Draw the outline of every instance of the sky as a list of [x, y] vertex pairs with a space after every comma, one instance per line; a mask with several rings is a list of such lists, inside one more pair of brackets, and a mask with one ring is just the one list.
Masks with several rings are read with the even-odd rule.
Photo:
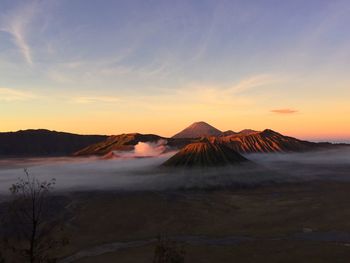
[[0, 0], [0, 131], [12, 131], [31, 128], [41, 128], [85, 134], [115, 134], [131, 132], [154, 133], [169, 137], [196, 121], [205, 121], [222, 130], [240, 130], [247, 128], [258, 130], [269, 128], [288, 135], [304, 139], [341, 141], [350, 140], [350, 26], [350, 2], [346, 0], [297, 0], [289, 1], [267, 0], [180, 0], [167, 1], [139, 0], [44, 0]]

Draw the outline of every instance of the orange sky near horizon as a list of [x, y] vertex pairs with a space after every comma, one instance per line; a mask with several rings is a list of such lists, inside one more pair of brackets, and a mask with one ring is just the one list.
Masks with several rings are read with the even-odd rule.
[[84, 0], [68, 1], [0, 1], [0, 132], [39, 128], [83, 134], [155, 133], [164, 136], [171, 136], [197, 121], [204, 121], [223, 131], [230, 129], [236, 131], [248, 128], [256, 130], [271, 129], [286, 135], [311, 140], [350, 141], [350, 81], [349, 77], [350, 59], [350, 16], [350, 1], [255, 1], [156, 1], [152, 6], [140, 1], [108, 1], [102, 5], [99, 1], [90, 1], [88, 6]]
[[[14, 131], [22, 129], [39, 128], [83, 134], [104, 134], [108, 135], [133, 132], [158, 134], [164, 136], [171, 136], [197, 121], [204, 121], [223, 131], [228, 130], [240, 131], [247, 128], [257, 130], [262, 130], [268, 128], [284, 134], [302, 139], [315, 140], [345, 141], [350, 140], [350, 106], [345, 96], [339, 97], [326, 96], [319, 91], [320, 98], [309, 97], [306, 91], [302, 98], [293, 99], [277, 93], [274, 89], [274, 85], [281, 85], [267, 81], [267, 85], [259, 83], [257, 87], [250, 87], [249, 94], [232, 92], [231, 87], [226, 89], [221, 87], [211, 86], [192, 87], [180, 89], [164, 94], [157, 94], [141, 98], [127, 96], [121, 97], [116, 101], [103, 99], [98, 100], [85, 97], [79, 100], [73, 100], [70, 95], [48, 95], [44, 93], [39, 96], [31, 98], [4, 101], [0, 101], [0, 131]], [[254, 94], [255, 90], [265, 92], [262, 94]]]
[[313, 140], [350, 141], [350, 124], [346, 122], [346, 117], [330, 118], [325, 117], [316, 119], [303, 113], [283, 114], [277, 114], [269, 112], [255, 115], [249, 114], [234, 117], [226, 116], [209, 116], [206, 118], [199, 116], [187, 116], [181, 114], [177, 116], [142, 116], [131, 118], [109, 115], [101, 117], [96, 114], [92, 114], [88, 116], [72, 116], [61, 119], [55, 118], [34, 118], [23, 117], [19, 119], [7, 119], [2, 118], [1, 132], [23, 130], [31, 128], [34, 129], [42, 128], [52, 130], [83, 134], [100, 134], [111, 135], [136, 132], [143, 133], [152, 133], [167, 137], [171, 136], [197, 121], [204, 121], [222, 131], [228, 130], [239, 131], [246, 128], [257, 130], [271, 129], [286, 135], [302, 139]]
[[[305, 80], [303, 96], [293, 95], [288, 95], [293, 89], [288, 87], [296, 85], [295, 80], [268, 76], [259, 76], [241, 80], [235, 84], [224, 86], [219, 84], [215, 85], [193, 84], [174, 89], [169, 89], [162, 93], [156, 93], [148, 95], [120, 95], [117, 99], [112, 96], [108, 97], [75, 97], [74, 92], [68, 91], [57, 93], [38, 92], [30, 96], [24, 97], [21, 93], [12, 95], [6, 100], [0, 100], [0, 131], [14, 131], [22, 129], [39, 128], [83, 134], [114, 134], [138, 132], [143, 133], [153, 133], [165, 136], [171, 136], [197, 121], [204, 121], [223, 131], [231, 129], [237, 131], [247, 128], [257, 130], [272, 129], [283, 134], [303, 139], [316, 140], [350, 140], [350, 105], [347, 99], [350, 91], [346, 81], [341, 85], [337, 85], [338, 93], [329, 94], [327, 90], [319, 88], [316, 97], [312, 90], [321, 80], [314, 82]], [[284, 91], [281, 87], [286, 87]]]

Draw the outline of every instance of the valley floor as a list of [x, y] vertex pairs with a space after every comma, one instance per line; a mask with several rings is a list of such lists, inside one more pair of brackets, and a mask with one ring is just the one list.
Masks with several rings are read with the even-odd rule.
[[75, 262], [79, 263], [108, 262], [152, 262], [157, 234], [183, 243], [186, 253], [185, 262], [348, 262], [350, 255], [350, 183], [342, 182], [323, 182], [319, 181], [299, 184], [289, 184], [266, 186], [248, 189], [232, 189], [205, 191], [191, 191], [127, 193], [104, 192], [74, 193], [69, 196], [70, 201], [66, 208], [69, 219], [65, 222], [66, 230], [70, 237], [70, 244], [60, 251], [60, 263]]

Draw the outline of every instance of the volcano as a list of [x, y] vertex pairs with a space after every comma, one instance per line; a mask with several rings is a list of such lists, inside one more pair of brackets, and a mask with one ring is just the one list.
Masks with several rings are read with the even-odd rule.
[[191, 125], [180, 132], [174, 135], [172, 138], [178, 139], [179, 138], [198, 138], [208, 136], [219, 136], [223, 134], [223, 132], [219, 130], [205, 122], [201, 121], [200, 122], [196, 122]]
[[130, 134], [123, 134], [111, 136], [105, 140], [101, 142], [94, 144], [88, 146], [75, 152], [73, 156], [82, 156], [97, 155], [104, 156], [109, 154], [112, 155], [110, 152], [117, 151], [130, 151], [134, 150], [135, 145], [136, 145], [140, 142], [156, 142], [164, 138], [160, 136], [152, 134], [150, 134], [128, 133]]
[[240, 153], [260, 153], [283, 152], [306, 152], [308, 151], [325, 149], [333, 145], [326, 143], [316, 143], [305, 141], [300, 140], [292, 137], [285, 136], [279, 133], [269, 129], [263, 130], [265, 131], [260, 132], [249, 130], [236, 134], [225, 136], [218, 137], [217, 139], [220, 143], [224, 144], [228, 147]]
[[206, 137], [197, 142], [191, 143], [183, 148], [176, 154], [165, 162], [164, 161], [163, 166], [181, 167], [212, 167], [221, 166], [236, 165], [244, 163], [249, 161], [244, 157], [232, 149], [223, 144], [215, 142], [216, 141], [210, 142]]

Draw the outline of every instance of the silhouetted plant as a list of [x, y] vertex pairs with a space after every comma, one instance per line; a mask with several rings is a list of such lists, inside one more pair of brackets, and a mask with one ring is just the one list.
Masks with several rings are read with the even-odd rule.
[[185, 251], [183, 245], [179, 244], [178, 242], [167, 239], [160, 236], [159, 235], [157, 242], [154, 253], [154, 256], [153, 263], [184, 263], [185, 261]]
[[49, 196], [55, 184], [55, 178], [48, 182], [44, 181], [42, 182], [30, 175], [25, 168], [25, 177], [19, 179], [16, 183], [11, 186], [10, 191], [13, 197], [13, 201], [9, 206], [9, 210], [8, 215], [5, 220], [7, 236], [4, 240], [7, 248], [11, 251], [13, 255], [20, 256], [27, 262], [33, 263], [52, 262], [56, 262], [50, 254], [51, 250], [66, 244], [68, 240], [64, 238], [57, 239], [52, 236], [53, 229], [57, 230], [57, 223], [50, 217], [50, 209], [52, 209]]

